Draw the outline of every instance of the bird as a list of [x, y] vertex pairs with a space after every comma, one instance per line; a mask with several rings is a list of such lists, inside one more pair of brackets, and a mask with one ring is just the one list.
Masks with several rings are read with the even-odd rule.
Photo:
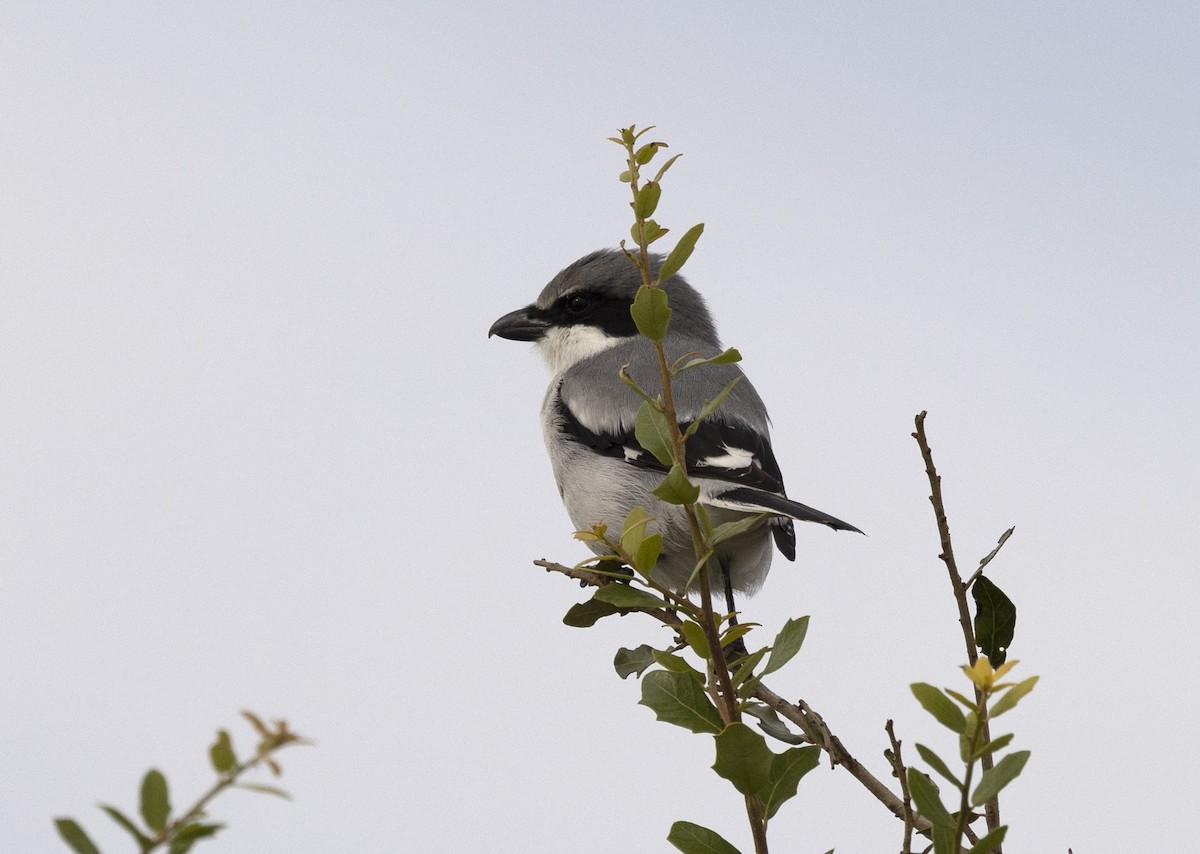
[[[488, 336], [536, 344], [552, 375], [541, 409], [542, 431], [560, 496], [576, 530], [590, 530], [602, 524], [618, 530], [633, 507], [643, 507], [652, 518], [647, 533], [661, 533], [663, 545], [651, 578], [677, 593], [696, 588], [696, 557], [689, 523], [682, 506], [665, 503], [652, 494], [669, 469], [637, 441], [634, 421], [643, 399], [619, 377], [622, 367], [651, 398], [661, 394], [661, 377], [653, 342], [639, 334], [630, 311], [643, 275], [623, 249], [603, 249], [581, 257], [554, 276], [532, 304], [503, 315], [491, 325]], [[710, 584], [723, 594], [732, 613], [735, 593], [751, 595], [760, 589], [772, 563], [772, 542], [788, 561], [795, 561], [796, 539], [793, 520], [816, 523], [833, 529], [862, 533], [857, 527], [788, 498], [770, 439], [770, 421], [762, 399], [737, 364], [711, 364], [681, 372], [670, 383], [680, 426], [685, 429], [728, 383], [741, 376], [724, 401], [686, 441], [686, 469], [714, 526], [759, 514], [769, 514], [764, 524], [719, 543], [709, 564]], [[663, 344], [669, 364], [689, 353], [709, 358], [723, 351], [715, 324], [703, 297], [677, 272], [662, 282], [672, 314]], [[649, 255], [650, 274], [656, 278], [664, 257]], [[603, 542], [587, 542], [595, 554], [613, 553]]]

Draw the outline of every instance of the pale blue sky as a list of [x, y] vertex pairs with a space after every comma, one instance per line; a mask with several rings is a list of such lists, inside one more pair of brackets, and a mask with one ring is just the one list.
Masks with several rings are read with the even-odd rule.
[[[1195, 647], [1200, 410], [1200, 13], [1192, 3], [1115, 4], [506, 4], [113, 4], [70, 7], [10, 2], [0, 14], [0, 468], [0, 850], [62, 852], [50, 819], [79, 818], [108, 853], [130, 850], [95, 802], [128, 806], [147, 766], [164, 769], [180, 806], [210, 781], [204, 753], [217, 726], [249, 745], [237, 709], [284, 717], [318, 745], [282, 756], [294, 803], [231, 793], [212, 812], [230, 825], [212, 852], [671, 851], [664, 834], [676, 818], [708, 824], [748, 850], [743, 816], [702, 738], [657, 722], [609, 665], [617, 646], [668, 641], [651, 621], [625, 617], [582, 632], [559, 622], [582, 591], [529, 565], [533, 558], [581, 559], [545, 460], [536, 418], [546, 370], [528, 347], [484, 337], [493, 318], [530, 301], [558, 268], [625, 235], [628, 213], [613, 130], [652, 122], [678, 152], [658, 219], [678, 230], [708, 224], [688, 270], [769, 406], [790, 494], [866, 529], [867, 539], [803, 529], [796, 565], [781, 561], [745, 613], [772, 633], [790, 616], [813, 615], [805, 651], [771, 685], [813, 703], [858, 757], [885, 776], [883, 721], [894, 717], [901, 739], [949, 746], [906, 690], [910, 681], [953, 682], [962, 655], [911, 420], [925, 408], [961, 562], [974, 563], [1010, 524], [1018, 529], [990, 572], [1020, 608], [1013, 655], [1043, 682], [1008, 722], [1034, 757], [1003, 803], [1013, 850], [1090, 853], [1178, 849], [1199, 794], [1186, 653]], [[897, 851], [900, 826], [844, 772], [820, 769], [771, 825], [777, 847], [800, 853]]]

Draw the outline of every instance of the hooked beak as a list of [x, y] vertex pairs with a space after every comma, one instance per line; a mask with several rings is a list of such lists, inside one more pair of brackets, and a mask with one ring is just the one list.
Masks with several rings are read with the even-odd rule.
[[488, 332], [488, 337], [495, 335], [506, 339], [520, 341], [538, 341], [543, 337], [550, 326], [550, 322], [543, 316], [541, 311], [532, 305], [506, 314], [494, 322]]

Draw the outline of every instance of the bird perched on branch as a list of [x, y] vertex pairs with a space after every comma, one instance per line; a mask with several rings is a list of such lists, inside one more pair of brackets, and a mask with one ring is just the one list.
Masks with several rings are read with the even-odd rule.
[[[622, 250], [601, 250], [585, 256], [555, 275], [533, 304], [502, 316], [490, 328], [489, 335], [536, 343], [553, 374], [541, 411], [544, 437], [559, 490], [573, 525], [584, 531], [602, 522], [617, 531], [633, 507], [644, 507], [653, 518], [652, 529], [664, 537], [654, 578], [680, 593], [697, 565], [689, 524], [682, 506], [665, 503], [652, 494], [668, 470], [635, 439], [635, 419], [642, 400], [618, 375], [622, 366], [651, 397], [661, 394], [662, 385], [654, 343], [640, 335], [629, 312], [642, 281], [641, 273]], [[770, 514], [763, 525], [718, 544], [710, 566], [712, 589], [724, 592], [732, 610], [732, 592], [756, 593], [770, 568], [773, 543], [788, 560], [795, 560], [794, 520], [824, 524], [836, 530], [861, 531], [848, 523], [789, 499], [770, 443], [767, 410], [751, 383], [743, 377], [716, 411], [686, 441], [686, 468], [714, 525], [758, 514]], [[664, 343], [668, 364], [689, 353], [711, 358], [722, 351], [714, 323], [701, 295], [678, 274], [663, 282], [672, 313]], [[741, 372], [735, 364], [707, 365], [680, 373], [670, 382], [679, 423], [685, 426]], [[651, 256], [652, 274], [656, 276], [662, 257]], [[599, 554], [607, 553], [603, 543], [588, 543]]]

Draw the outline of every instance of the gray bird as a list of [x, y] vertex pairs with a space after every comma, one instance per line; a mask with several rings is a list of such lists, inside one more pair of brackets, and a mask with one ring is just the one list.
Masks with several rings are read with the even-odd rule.
[[[652, 529], [662, 534], [663, 548], [653, 578], [678, 592], [686, 584], [697, 563], [684, 509], [658, 500], [652, 493], [667, 471], [634, 437], [634, 424], [641, 400], [618, 376], [621, 366], [653, 397], [662, 391], [654, 344], [639, 334], [629, 311], [642, 280], [640, 272], [621, 250], [600, 250], [582, 258], [555, 275], [533, 304], [502, 316], [488, 332], [511, 340], [536, 342], [553, 374], [541, 411], [544, 438], [561, 496], [573, 524], [581, 531], [603, 522], [617, 532], [632, 507], [641, 506], [653, 517]], [[710, 578], [714, 591], [723, 591], [732, 611], [732, 592], [755, 593], [761, 586], [772, 562], [771, 538], [787, 560], [795, 560], [794, 519], [861, 533], [856, 527], [787, 498], [779, 467], [771, 448], [766, 407], [748, 379], [740, 380], [715, 414], [705, 419], [686, 445], [688, 472], [714, 525], [761, 513], [771, 514], [766, 524], [718, 545]], [[701, 295], [678, 274], [663, 283], [673, 312], [664, 345], [669, 363], [690, 352], [710, 357], [722, 351], [714, 323]], [[688, 369], [672, 381], [673, 398], [681, 426], [690, 424], [707, 401], [713, 399], [742, 370], [731, 364]], [[602, 543], [588, 544], [598, 554], [607, 553]], [[662, 256], [652, 256], [652, 269], [656, 275]]]

